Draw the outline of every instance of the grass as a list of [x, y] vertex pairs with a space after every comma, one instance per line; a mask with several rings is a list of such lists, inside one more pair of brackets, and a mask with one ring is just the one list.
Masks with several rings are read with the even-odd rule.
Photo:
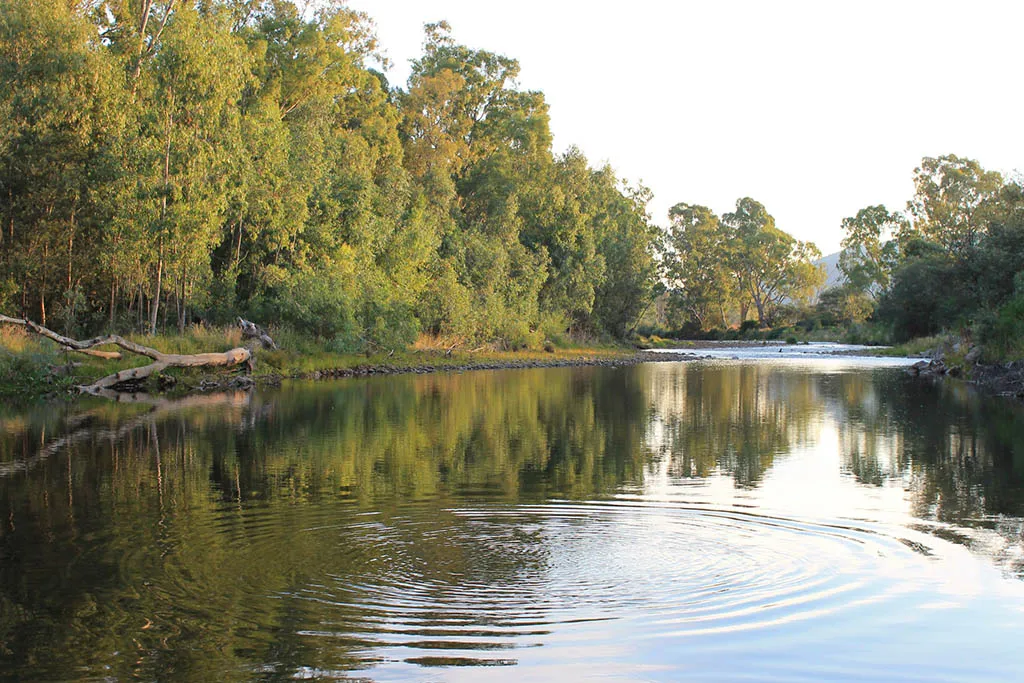
[[878, 355], [897, 357], [915, 357], [933, 351], [941, 344], [942, 340], [939, 336], [927, 336], [913, 339], [905, 343], [878, 350]]
[[49, 341], [36, 337], [22, 328], [5, 326], [0, 329], [0, 397], [7, 398], [42, 395], [65, 392], [73, 385], [72, 372], [65, 354]]
[[[276, 351], [262, 350], [257, 353], [255, 377], [292, 377], [327, 371], [350, 370], [371, 366], [411, 369], [428, 366], [435, 368], [456, 367], [480, 363], [553, 362], [563, 360], [614, 358], [633, 354], [633, 349], [606, 343], [572, 346], [562, 338], [558, 346], [546, 341], [536, 348], [513, 351], [501, 349], [497, 344], [472, 345], [460, 338], [423, 335], [408, 349], [398, 350], [376, 349], [367, 353], [343, 353], [331, 350], [329, 343], [286, 329], [271, 329], [270, 333], [280, 348]], [[124, 352], [121, 360], [111, 361], [63, 351], [56, 344], [17, 327], [3, 326], [0, 330], [0, 398], [24, 400], [58, 394], [73, 395], [75, 386], [87, 384], [111, 373], [150, 363], [149, 359]], [[224, 328], [193, 326], [181, 334], [125, 335], [130, 340], [165, 353], [188, 354], [225, 351], [243, 345], [240, 331], [232, 326]], [[221, 376], [229, 370], [170, 368], [163, 375], [173, 377], [180, 390], [186, 390], [214, 371]], [[151, 386], [159, 379], [154, 376]]]
[[739, 342], [772, 341], [790, 343], [831, 342], [866, 345], [883, 345], [888, 343], [888, 331], [881, 326], [866, 324], [834, 327], [817, 327], [809, 330], [799, 325], [760, 329], [754, 328], [743, 330], [737, 328], [708, 330], [690, 339], [665, 338], [654, 334], [648, 337], [640, 337], [641, 344], [649, 348], [689, 348], [699, 343], [708, 341]]

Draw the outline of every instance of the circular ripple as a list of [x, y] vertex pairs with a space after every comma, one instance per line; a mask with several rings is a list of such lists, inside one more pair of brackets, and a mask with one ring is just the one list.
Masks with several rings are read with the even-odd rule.
[[304, 637], [332, 639], [377, 662], [506, 664], [516, 659], [515, 650], [541, 645], [563, 647], [595, 629], [629, 638], [680, 638], [765, 629], [815, 619], [886, 599], [904, 590], [903, 570], [921, 557], [896, 539], [856, 527], [803, 522], [732, 511], [653, 505], [599, 503], [446, 510], [441, 513], [367, 517], [329, 529], [344, 548], [345, 566], [294, 594], [323, 607], [319, 628], [302, 631]]

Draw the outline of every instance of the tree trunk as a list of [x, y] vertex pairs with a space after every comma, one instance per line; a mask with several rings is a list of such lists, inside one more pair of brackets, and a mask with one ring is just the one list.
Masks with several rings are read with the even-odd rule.
[[157, 270], [154, 295], [151, 300], [149, 334], [152, 336], [156, 334], [162, 282], [163, 258], [162, 236], [159, 240]]
[[73, 280], [72, 275], [73, 248], [75, 233], [75, 215], [72, 209], [70, 220], [70, 228], [68, 236], [67, 270], [66, 277], [66, 290], [69, 291], [72, 289], [72, 284]]
[[110, 294], [109, 319], [109, 328], [111, 331], [114, 329], [116, 304], [116, 285], [117, 281], [116, 278], [112, 278]]
[[46, 297], [46, 265], [48, 248], [44, 245], [41, 275], [40, 302], [41, 322], [44, 327], [47, 321], [46, 310], [46, 305], [45, 301]]
[[181, 274], [179, 280], [176, 296], [177, 322], [178, 333], [183, 335], [186, 323], [186, 295], [187, 267], [183, 265]]
[[235, 249], [233, 269], [236, 273], [240, 262], [240, 253], [243, 229], [243, 222], [239, 219], [238, 226], [238, 233]]

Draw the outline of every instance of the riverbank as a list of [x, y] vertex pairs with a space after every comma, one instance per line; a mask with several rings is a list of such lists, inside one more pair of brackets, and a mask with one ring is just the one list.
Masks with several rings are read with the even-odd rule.
[[[121, 386], [123, 390], [178, 395], [222, 389], [243, 389], [259, 386], [274, 386], [287, 379], [318, 379], [481, 370], [585, 366], [621, 366], [647, 362], [691, 360], [701, 357], [697, 354], [638, 351], [632, 347], [612, 345], [560, 348], [549, 345], [540, 350], [499, 350], [488, 347], [460, 350], [451, 345], [422, 343], [408, 350], [373, 353], [340, 353], [307, 339], [292, 338], [287, 333], [279, 337], [282, 349], [258, 351], [252, 370], [242, 367], [218, 372], [200, 369], [170, 368], [143, 381]], [[109, 374], [137, 366], [146, 360], [131, 357], [114, 360], [105, 360], [71, 353], [60, 349], [53, 343], [17, 329], [6, 329], [0, 336], [0, 398], [17, 402], [73, 398], [79, 394], [78, 388]], [[197, 329], [182, 335], [139, 338], [149, 345], [167, 353], [192, 353], [227, 350], [242, 343], [234, 331]]]
[[946, 334], [915, 339], [903, 344], [881, 351], [885, 355], [895, 355], [923, 359], [907, 369], [909, 373], [918, 376], [963, 381], [987, 394], [1024, 400], [1024, 360], [1007, 358], [992, 357], [991, 351], [979, 344], [973, 344], [955, 335]]

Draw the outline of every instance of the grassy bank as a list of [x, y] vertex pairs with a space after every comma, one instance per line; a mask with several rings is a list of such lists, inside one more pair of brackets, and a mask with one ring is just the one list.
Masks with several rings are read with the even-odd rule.
[[759, 329], [755, 323], [726, 329], [717, 328], [685, 335], [663, 330], [650, 330], [639, 338], [639, 345], [648, 348], [691, 348], [702, 342], [716, 341], [727, 342], [733, 341], [740, 342], [770, 341], [792, 343], [819, 342], [831, 342], [877, 346], [890, 344], [890, 332], [885, 326], [867, 323], [828, 327], [796, 325]]
[[[343, 353], [332, 350], [330, 344], [286, 329], [271, 330], [280, 350], [258, 352], [253, 377], [257, 382], [273, 382], [283, 378], [292, 378], [425, 370], [439, 370], [483, 366], [552, 365], [620, 360], [634, 355], [634, 348], [609, 343], [570, 343], [560, 338], [558, 345], [546, 341], [537, 348], [504, 349], [497, 345], [471, 345], [460, 339], [422, 336], [408, 349], [378, 349], [363, 353]], [[78, 385], [85, 385], [117, 371], [148, 364], [150, 359], [127, 354], [120, 360], [105, 360], [62, 350], [56, 344], [17, 327], [3, 326], [0, 330], [0, 399], [24, 400], [76, 395]], [[126, 338], [166, 353], [189, 354], [226, 351], [245, 344], [238, 329], [194, 326], [181, 335], [131, 336]], [[146, 391], [186, 392], [214, 379], [218, 381], [239, 373], [241, 369], [170, 368], [146, 381]]]

